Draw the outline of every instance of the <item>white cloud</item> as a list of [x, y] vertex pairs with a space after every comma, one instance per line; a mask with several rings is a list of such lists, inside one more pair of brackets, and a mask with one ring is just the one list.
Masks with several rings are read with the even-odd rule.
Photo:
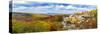
[[69, 5], [64, 8], [69, 9], [74, 9], [76, 8], [71, 5]]
[[79, 4], [92, 5], [96, 5], [95, 1], [96, 2], [95, 0], [90, 1], [92, 0], [86, 1], [88, 0], [84, 1], [86, 0], [12, 0], [15, 1], [30, 1], [43, 2], [47, 2], [60, 3], [66, 3], [75, 4]]
[[[76, 7], [73, 5], [69, 5], [64, 8], [69, 9], [73, 9], [81, 11], [80, 10], [86, 11], [91, 10], [95, 10], [96, 8], [96, 6], [92, 6], [84, 7]], [[88, 7], [89, 7], [89, 8], [88, 9]]]
[[29, 2], [22, 0], [13, 0], [12, 4], [13, 3], [14, 3], [17, 4], [15, 3], [20, 4], [27, 4]]
[[[36, 7], [32, 6], [34, 7], [30, 6], [32, 7], [20, 6], [18, 7], [13, 9], [14, 12], [24, 12], [37, 13], [45, 13], [45, 11], [47, 12], [51, 12], [54, 13], [52, 12], [57, 13], [69, 13], [76, 12], [75, 11], [75, 10], [79, 11], [80, 10], [92, 10], [89, 8], [79, 8], [72, 5], [65, 6], [61, 5], [49, 5], [51, 6], [47, 5], [49, 6], [38, 6]], [[21, 1], [15, 0], [14, 3], [21, 4], [29, 4], [29, 2], [27, 1], [23, 1], [19, 0]], [[70, 11], [66, 9], [75, 9], [73, 10], [72, 11], [72, 12], [71, 11], [69, 12]], [[61, 8], [64, 8], [64, 10], [61, 10]], [[51, 8], [49, 11], [48, 8]]]
[[14, 8], [17, 9], [27, 9], [29, 7], [22, 6], [17, 7], [19, 8]]
[[29, 8], [30, 7], [20, 6], [16, 8], [13, 8], [13, 12], [17, 12], [21, 11], [25, 12], [22, 10], [25, 10]]

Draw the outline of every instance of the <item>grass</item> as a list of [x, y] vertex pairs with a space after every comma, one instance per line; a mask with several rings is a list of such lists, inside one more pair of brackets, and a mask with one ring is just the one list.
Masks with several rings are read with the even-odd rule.
[[[63, 21], [63, 16], [65, 16], [71, 16], [66, 14], [66, 15], [65, 14], [59, 15], [51, 15], [41, 14], [37, 14], [23, 13], [13, 13], [14, 15], [12, 17], [12, 29], [13, 33], [23, 33], [27, 32], [25, 33], [30, 32], [45, 32], [52, 31], [56, 31], [65, 30], [61, 28], [63, 28], [63, 24], [60, 23]], [[83, 25], [81, 26], [83, 27], [79, 27], [80, 29], [83, 28], [83, 29], [88, 28], [86, 29], [91, 28], [96, 28], [97, 27], [96, 20], [97, 15], [95, 14], [97, 14], [95, 9], [94, 11], [93, 9], [93, 11], [88, 12], [88, 14], [93, 18], [91, 18], [86, 19], [88, 20], [88, 22], [84, 21], [83, 24], [80, 25], [79, 26]], [[86, 14], [86, 13], [75, 13], [75, 15], [81, 15]], [[18, 15], [16, 17], [16, 14], [20, 14]], [[20, 15], [22, 14], [27, 14], [25, 15]], [[94, 19], [95, 20], [91, 19], [94, 18]], [[76, 18], [75, 20], [77, 21]], [[77, 28], [76, 26], [75, 28]], [[68, 19], [67, 18], [67, 20], [68, 20]]]

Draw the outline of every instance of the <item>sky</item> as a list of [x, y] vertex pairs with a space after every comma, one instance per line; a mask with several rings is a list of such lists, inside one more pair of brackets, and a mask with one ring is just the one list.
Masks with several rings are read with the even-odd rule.
[[18, 0], [12, 2], [12, 9], [13, 11], [11, 12], [19, 12], [32, 13], [39, 13], [46, 14], [51, 13], [64, 14], [72, 14], [76, 12], [81, 12], [85, 11], [94, 10], [96, 9], [96, 6], [94, 5], [87, 5], [77, 4], [73, 4], [61, 3], [57, 3], [47, 2], [43, 2], [29, 1], [16, 1]]

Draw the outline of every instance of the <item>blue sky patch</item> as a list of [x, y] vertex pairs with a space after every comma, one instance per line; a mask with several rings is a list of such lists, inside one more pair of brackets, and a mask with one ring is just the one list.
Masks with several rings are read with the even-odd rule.
[[31, 2], [27, 1], [26, 3], [15, 3], [17, 2], [13, 3], [12, 4], [12, 9], [13, 11], [11, 12], [22, 12], [35, 13], [46, 13], [44, 14], [49, 13], [54, 13], [67, 14], [72, 14], [76, 12], [87, 11], [91, 10], [95, 10], [96, 8], [96, 6], [92, 5], [82, 5], [74, 4], [70, 4], [58, 3], [54, 3], [40, 2]]

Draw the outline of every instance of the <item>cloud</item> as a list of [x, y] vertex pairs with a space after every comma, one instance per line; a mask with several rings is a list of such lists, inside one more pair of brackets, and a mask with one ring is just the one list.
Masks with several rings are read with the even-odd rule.
[[[88, 6], [88, 7], [77, 7], [74, 5], [69, 4], [65, 6], [65, 5], [57, 3], [56, 4], [55, 3], [48, 3], [45, 6], [43, 4], [45, 4], [45, 3], [39, 3], [37, 2], [37, 4], [35, 4], [34, 2], [29, 2], [29, 1], [14, 1], [14, 3], [13, 3], [13, 12], [28, 12], [28, 13], [63, 13], [63, 14], [66, 14], [66, 13], [74, 13], [74, 12], [78, 12], [82, 10], [93, 10], [93, 9], [96, 9], [96, 7], [95, 6]], [[77, 6], [80, 6], [80, 5], [77, 5]], [[41, 6], [42, 4], [43, 6]], [[36, 5], [36, 6], [35, 6]]]
[[22, 0], [13, 0], [12, 4], [13, 3], [22, 4], [27, 4], [29, 2]]

